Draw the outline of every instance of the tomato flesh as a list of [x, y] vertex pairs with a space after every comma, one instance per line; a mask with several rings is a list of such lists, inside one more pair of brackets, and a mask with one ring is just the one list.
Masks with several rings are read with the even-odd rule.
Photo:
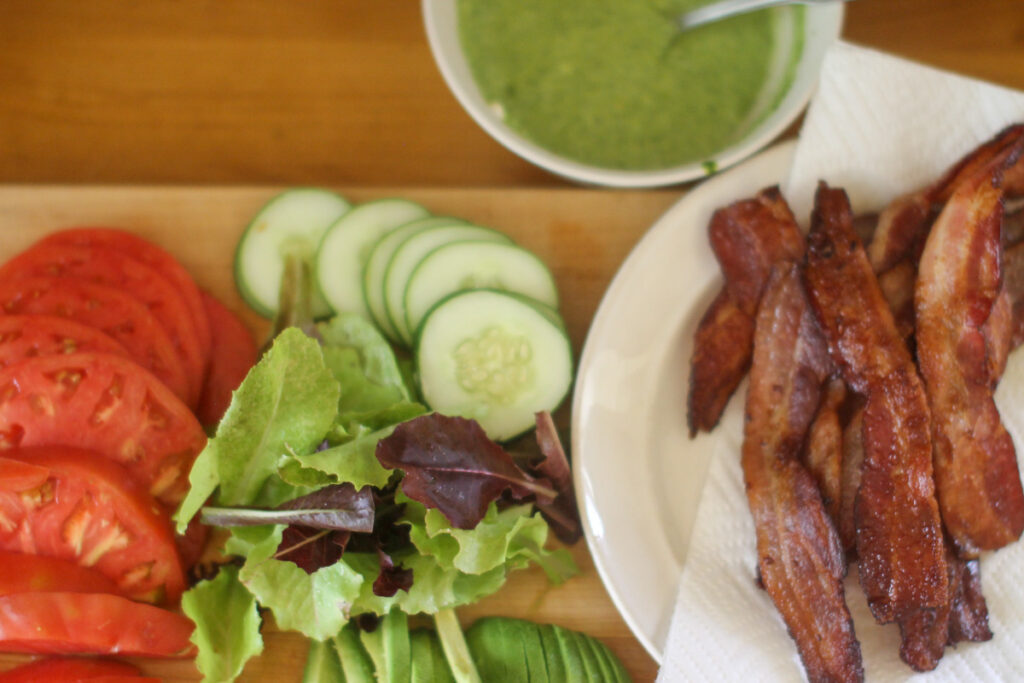
[[186, 585], [168, 514], [121, 466], [96, 453], [68, 447], [42, 446], [8, 450], [0, 459], [0, 470], [10, 461], [31, 463], [49, 469], [49, 478], [37, 488], [18, 492], [0, 491], [0, 550], [36, 555], [72, 561], [102, 573], [116, 584], [120, 592], [135, 599], [157, 602], [177, 600]]
[[206, 436], [194, 415], [156, 378], [128, 359], [106, 354], [81, 352], [57, 356], [36, 357], [0, 370], [0, 447], [51, 445], [75, 446], [95, 451], [124, 465], [151, 494], [169, 507], [175, 507], [188, 491], [188, 474], [195, 457], [205, 445]]
[[[98, 571], [87, 567], [83, 567], [73, 562], [52, 557], [4, 551], [0, 551], [0, 596], [17, 593], [45, 591], [52, 591], [94, 593], [120, 593], [120, 589], [114, 581]], [[8, 459], [0, 459], [0, 466], [12, 461]]]
[[48, 277], [30, 277], [0, 281], [0, 312], [7, 314], [43, 314], [64, 317], [101, 330], [123, 346], [136, 362], [151, 371], [184, 401], [188, 401], [190, 397], [189, 381], [182, 364], [167, 333], [145, 306], [127, 293], [115, 288], [96, 284], [74, 278]]
[[207, 360], [201, 348], [198, 334], [185, 302], [169, 281], [155, 269], [117, 250], [100, 247], [65, 245], [37, 245], [16, 256], [0, 268], [0, 280], [12, 280], [30, 277], [71, 277], [116, 288], [131, 295], [148, 309], [167, 333], [188, 374], [191, 390], [189, 403], [194, 404], [202, 384]]
[[37, 683], [41, 681], [56, 683], [69, 683], [81, 681], [89, 681], [102, 677], [120, 677], [127, 680], [139, 681], [140, 673], [138, 669], [130, 664], [110, 660], [61, 658], [35, 661], [0, 673], [0, 683]]
[[195, 648], [188, 640], [195, 626], [187, 617], [158, 607], [132, 601], [118, 595], [57, 592], [16, 593], [0, 597], [0, 651], [15, 653], [60, 654], [84, 654], [165, 657], [188, 657], [194, 655]]
[[258, 358], [258, 350], [251, 333], [239, 317], [206, 292], [202, 292], [203, 302], [209, 318], [213, 343], [209, 370], [196, 412], [201, 423], [205, 425], [217, 425], [230, 403], [232, 392], [238, 387]]
[[82, 227], [63, 230], [43, 238], [38, 244], [65, 244], [83, 246], [95, 246], [113, 249], [125, 253], [160, 272], [170, 282], [185, 301], [197, 331], [204, 356], [208, 356], [210, 352], [211, 340], [210, 328], [202, 302], [199, 290], [188, 271], [170, 253], [153, 243], [135, 234], [114, 228], [96, 227]]
[[36, 356], [57, 355], [85, 351], [101, 352], [130, 357], [124, 347], [102, 331], [66, 318], [44, 315], [0, 315], [0, 369]]

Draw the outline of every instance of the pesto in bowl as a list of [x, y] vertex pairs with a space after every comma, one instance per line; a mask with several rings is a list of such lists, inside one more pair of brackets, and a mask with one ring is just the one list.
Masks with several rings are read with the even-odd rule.
[[716, 152], [739, 140], [772, 111], [791, 83], [802, 49], [803, 8], [790, 7], [754, 12], [682, 33], [673, 21], [677, 15], [707, 0], [457, 0], [458, 34], [469, 68], [484, 100], [511, 129], [551, 152], [589, 165], [626, 170], [662, 169], [712, 158]]

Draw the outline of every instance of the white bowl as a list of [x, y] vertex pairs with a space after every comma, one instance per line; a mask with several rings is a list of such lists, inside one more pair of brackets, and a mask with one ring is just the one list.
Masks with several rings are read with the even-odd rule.
[[790, 87], [775, 109], [736, 143], [705, 159], [674, 167], [654, 170], [621, 170], [598, 167], [572, 160], [549, 151], [510, 129], [480, 93], [462, 49], [457, 26], [456, 0], [422, 0], [427, 35], [433, 55], [447, 84], [463, 107], [484, 130], [515, 154], [555, 174], [583, 183], [616, 187], [655, 187], [675, 184], [699, 178], [717, 170], [722, 170], [750, 156], [765, 146], [786, 129], [801, 112], [815, 88], [822, 61], [827, 50], [839, 37], [843, 18], [843, 3], [839, 2], [805, 7], [804, 44]]

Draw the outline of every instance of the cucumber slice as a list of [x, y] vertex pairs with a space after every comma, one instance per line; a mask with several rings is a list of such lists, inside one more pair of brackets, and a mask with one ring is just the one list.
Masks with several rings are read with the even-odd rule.
[[[273, 317], [278, 308], [285, 252], [297, 251], [311, 262], [323, 235], [332, 224], [350, 210], [349, 202], [333, 192], [314, 188], [300, 188], [287, 191], [271, 199], [254, 217], [240, 239], [234, 256], [234, 276], [237, 289], [248, 305], [266, 318]], [[330, 309], [318, 292], [314, 292], [313, 314], [319, 318], [330, 313]]]
[[384, 302], [384, 276], [391, 257], [399, 245], [409, 236], [429, 228], [447, 225], [458, 225], [466, 223], [462, 219], [436, 216], [417, 219], [402, 225], [381, 237], [372, 248], [363, 273], [363, 293], [366, 305], [375, 323], [393, 341], [400, 340], [387, 314]]
[[572, 376], [572, 357], [570, 343], [563, 327], [552, 321], [550, 308], [520, 295], [495, 290], [479, 289], [456, 293], [438, 303], [425, 318], [419, 331], [416, 357], [423, 399], [437, 412], [476, 419], [490, 437], [496, 440], [507, 440], [533, 428], [537, 411], [556, 409], [568, 392]]
[[511, 239], [499, 232], [485, 227], [473, 225], [462, 225], [431, 228], [410, 236], [397, 247], [386, 269], [384, 281], [384, 298], [386, 311], [392, 325], [405, 345], [412, 347], [414, 330], [407, 328], [404, 307], [404, 297], [409, 277], [422, 258], [441, 245], [456, 241], [473, 240], [511, 243]]
[[383, 235], [406, 223], [428, 215], [427, 210], [418, 204], [403, 199], [384, 199], [365, 203], [354, 208], [332, 224], [323, 235], [316, 254], [315, 269], [317, 282], [326, 301], [335, 312], [356, 312], [368, 317], [369, 313], [362, 294], [362, 282], [363, 270], [373, 246]]
[[425, 315], [438, 301], [455, 292], [469, 289], [488, 288], [521, 294], [554, 308], [558, 306], [558, 297], [554, 279], [545, 264], [531, 252], [512, 244], [472, 241], [449, 243], [435, 249], [422, 259], [410, 275], [403, 300], [405, 310], [407, 330], [417, 330]]

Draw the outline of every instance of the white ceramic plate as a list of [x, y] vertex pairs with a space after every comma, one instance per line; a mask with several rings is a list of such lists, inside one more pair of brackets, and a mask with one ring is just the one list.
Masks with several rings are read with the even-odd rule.
[[792, 162], [795, 143], [789, 142], [772, 148], [695, 188], [674, 205], [643, 237], [620, 268], [598, 308], [582, 354], [573, 403], [572, 440], [576, 485], [587, 541], [604, 584], [632, 631], [659, 663], [674, 607], [677, 587], [714, 442], [713, 436], [690, 440], [686, 424], [686, 396], [693, 335], [700, 318], [721, 284], [720, 272], [709, 245], [706, 227], [714, 209], [755, 193], [763, 187], [783, 183]]

